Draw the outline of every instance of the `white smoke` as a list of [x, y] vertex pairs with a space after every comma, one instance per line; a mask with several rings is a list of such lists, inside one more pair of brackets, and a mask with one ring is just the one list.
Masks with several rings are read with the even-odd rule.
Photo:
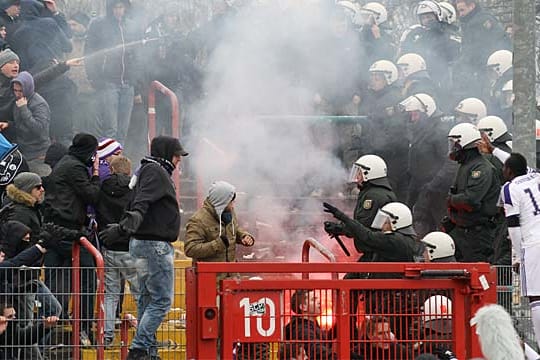
[[[296, 115], [312, 113], [315, 94], [324, 91], [328, 93], [337, 92], [350, 79], [343, 78], [339, 70], [344, 59], [332, 53], [334, 23], [324, 7], [298, 1], [285, 9], [278, 2], [244, 7], [228, 19], [222, 33], [222, 40], [208, 60], [205, 83], [205, 98], [195, 109], [191, 117], [194, 124], [188, 144], [188, 149], [193, 149], [190, 161], [203, 182], [205, 191], [212, 181], [222, 179], [233, 183], [239, 192], [246, 192], [248, 208], [237, 208], [238, 213], [246, 211], [260, 221], [271, 226], [274, 235], [290, 237], [286, 240], [304, 240], [283, 230], [284, 223], [290, 220], [292, 210], [312, 213], [319, 223], [312, 224], [322, 229], [322, 208], [320, 200], [298, 201], [300, 197], [307, 197], [314, 191], [325, 189], [333, 196], [346, 180], [347, 171], [332, 151], [336, 148], [336, 141], [328, 131], [316, 131], [317, 128], [331, 128], [324, 120], [310, 121]], [[359, 49], [351, 48], [350, 53], [359, 53]], [[357, 74], [350, 74], [352, 80]]]

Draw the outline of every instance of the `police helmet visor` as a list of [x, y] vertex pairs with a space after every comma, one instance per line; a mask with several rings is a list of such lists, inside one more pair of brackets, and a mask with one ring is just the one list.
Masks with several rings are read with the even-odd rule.
[[393, 219], [394, 221], [394, 217], [390, 213], [385, 211], [381, 209], [379, 209], [371, 225], [371, 228], [381, 230], [386, 222], [388, 221], [392, 222]]
[[347, 183], [359, 183], [363, 182], [363, 174], [366, 169], [362, 168], [362, 166], [356, 163], [352, 165], [348, 179]]

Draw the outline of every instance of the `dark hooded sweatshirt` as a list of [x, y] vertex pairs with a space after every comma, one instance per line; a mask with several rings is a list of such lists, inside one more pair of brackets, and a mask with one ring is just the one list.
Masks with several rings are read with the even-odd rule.
[[[96, 218], [100, 229], [105, 229], [107, 225], [119, 222], [133, 195], [132, 191], [129, 187], [130, 177], [124, 174], [113, 174], [102, 182], [98, 202], [96, 206]], [[129, 251], [129, 237], [125, 236], [114, 243], [107, 246], [107, 249], [115, 251]]]
[[27, 160], [31, 160], [39, 158], [44, 159], [48, 148], [50, 145], [49, 133], [50, 115], [50, 110], [47, 103], [34, 89], [34, 80], [30, 73], [23, 71], [14, 79], [11, 82], [13, 88], [14, 83], [19, 83], [22, 87], [24, 96], [28, 101], [27, 105], [19, 106], [15, 105], [13, 115], [17, 136], [17, 141], [20, 151]]
[[53, 18], [40, 16], [45, 6], [37, 0], [21, 0], [21, 14], [22, 24], [10, 38], [10, 42], [15, 52], [21, 57], [21, 69], [30, 69], [39, 64], [48, 63], [56, 59], [62, 59], [64, 54], [72, 52], [72, 45], [68, 36]]
[[87, 205], [95, 205], [98, 199], [100, 188], [100, 183], [99, 176], [89, 176], [87, 166], [91, 166], [93, 157], [97, 148], [98, 143], [94, 136], [86, 134], [77, 134], [74, 138], [68, 153], [57, 163], [48, 179], [48, 187], [45, 199], [45, 220], [74, 230], [81, 230], [86, 223], [87, 219]]
[[142, 240], [148, 240], [174, 242], [178, 238], [180, 227], [180, 215], [179, 208], [176, 198], [175, 188], [171, 176], [175, 166], [171, 162], [179, 140], [169, 137], [162, 136], [153, 140], [152, 145], [151, 156], [142, 159], [140, 168], [136, 171], [137, 181], [134, 188], [134, 198], [129, 207], [129, 211], [124, 216], [120, 222], [122, 228], [136, 238]]
[[[126, 13], [130, 6], [129, 0], [107, 0], [107, 12], [106, 16], [96, 19], [90, 23], [85, 44], [84, 55], [88, 57], [85, 61], [85, 66], [88, 79], [96, 89], [101, 89], [107, 83], [112, 83], [117, 85], [126, 84], [135, 85], [135, 78], [138, 71], [136, 68], [137, 64], [135, 50], [133, 47], [125, 47], [126, 44], [138, 39], [133, 23], [125, 16], [120, 22], [113, 16], [113, 7], [119, 3], [123, 3], [126, 7]], [[101, 51], [107, 49], [107, 51]]]

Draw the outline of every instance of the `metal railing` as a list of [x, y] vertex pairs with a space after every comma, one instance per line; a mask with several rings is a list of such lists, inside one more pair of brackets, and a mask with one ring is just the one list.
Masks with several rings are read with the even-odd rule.
[[[171, 126], [172, 136], [178, 139], [180, 135], [181, 119], [179, 113], [179, 104], [178, 99], [175, 93], [164, 85], [158, 81], [153, 81], [150, 86], [148, 97], [148, 144], [150, 145], [151, 140], [156, 136], [156, 100], [155, 93], [158, 91], [170, 99], [172, 111], [171, 118]], [[180, 199], [180, 174], [178, 170], [173, 173], [173, 180], [175, 185], [178, 203]]]
[[97, 344], [97, 360], [104, 360], [104, 326], [105, 316], [104, 305], [105, 283], [105, 269], [103, 257], [99, 251], [93, 246], [87, 238], [81, 237], [79, 241], [74, 242], [72, 250], [72, 279], [73, 323], [72, 327], [73, 331], [72, 337], [73, 343], [73, 360], [80, 360], [80, 330], [81, 326], [80, 321], [80, 298], [81, 294], [80, 273], [80, 257], [81, 245], [93, 256], [96, 266], [97, 283], [96, 302], [98, 311], [97, 322], [97, 334], [96, 338]]

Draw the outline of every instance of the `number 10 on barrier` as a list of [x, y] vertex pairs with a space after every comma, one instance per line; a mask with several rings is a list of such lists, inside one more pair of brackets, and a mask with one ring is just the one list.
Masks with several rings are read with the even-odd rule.
[[234, 295], [235, 307], [234, 305], [235, 313], [232, 318], [236, 320], [232, 326], [227, 328], [232, 328], [234, 333], [234, 338], [240, 341], [253, 342], [266, 341], [264, 342], [281, 340], [282, 321], [281, 322], [282, 305], [280, 292], [265, 292], [248, 292], [238, 293]]

